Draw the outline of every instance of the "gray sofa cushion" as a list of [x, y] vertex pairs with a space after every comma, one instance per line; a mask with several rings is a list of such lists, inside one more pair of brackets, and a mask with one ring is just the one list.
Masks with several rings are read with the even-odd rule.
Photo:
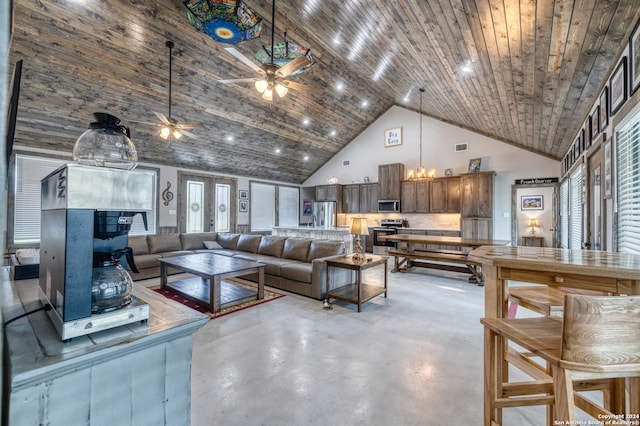
[[216, 241], [217, 236], [217, 232], [203, 232], [199, 233], [180, 234], [180, 238], [183, 250], [192, 250], [201, 249], [205, 248], [204, 241]]
[[338, 241], [313, 240], [311, 244], [307, 261], [310, 262], [315, 259], [334, 255], [343, 254], [343, 243]]
[[224, 233], [218, 233], [217, 237], [217, 241], [223, 248], [227, 249], [236, 250], [238, 241], [240, 234]]
[[307, 260], [310, 245], [312, 240], [311, 239], [297, 238], [287, 238], [284, 244], [282, 255], [283, 258], [298, 260], [304, 262], [308, 261]]
[[237, 246], [237, 250], [246, 252], [251, 253], [257, 253], [262, 237], [259, 235], [242, 234], [238, 239]]
[[128, 239], [128, 246], [132, 248], [134, 255], [138, 255], [149, 254], [147, 239], [147, 235], [141, 235], [137, 236], [130, 236]]
[[178, 234], [173, 234], [171, 235], [149, 235], [147, 238], [149, 249], [149, 253], [162, 253], [174, 251], [181, 251], [182, 249], [180, 238]]
[[260, 244], [258, 248], [258, 252], [259, 254], [277, 257], [281, 257], [282, 255], [284, 244], [286, 237], [282, 236], [262, 236]]
[[299, 262], [292, 262], [280, 266], [280, 276], [284, 278], [300, 282], [311, 283], [312, 279], [312, 269], [311, 264]]

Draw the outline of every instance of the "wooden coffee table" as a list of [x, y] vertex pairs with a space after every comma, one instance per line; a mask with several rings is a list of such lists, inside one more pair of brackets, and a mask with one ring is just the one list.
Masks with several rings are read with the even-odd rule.
[[[166, 289], [209, 309], [213, 313], [217, 313], [223, 308], [256, 298], [264, 299], [264, 274], [265, 264], [211, 253], [200, 253], [189, 255], [164, 258], [159, 259], [161, 263], [161, 288]], [[223, 280], [227, 278], [238, 277], [254, 273], [258, 274], [257, 292], [233, 284]], [[167, 279], [167, 270], [169, 266], [184, 272], [197, 276], [169, 283]]]

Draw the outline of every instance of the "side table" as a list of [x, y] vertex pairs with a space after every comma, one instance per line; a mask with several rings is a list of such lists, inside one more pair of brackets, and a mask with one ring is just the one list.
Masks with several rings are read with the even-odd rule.
[[522, 239], [522, 246], [539, 247], [544, 247], [545, 245], [545, 239], [544, 237], [534, 236], [523, 236]]
[[[352, 253], [349, 255], [341, 255], [326, 259], [326, 294], [325, 305], [328, 305], [331, 298], [358, 305], [358, 312], [361, 312], [361, 307], [363, 303], [381, 294], [387, 297], [387, 256], [369, 255], [368, 253], [363, 261], [354, 261]], [[356, 276], [355, 282], [330, 290], [330, 267], [348, 269], [354, 271]], [[362, 271], [380, 265], [384, 265], [384, 286], [362, 283]]]

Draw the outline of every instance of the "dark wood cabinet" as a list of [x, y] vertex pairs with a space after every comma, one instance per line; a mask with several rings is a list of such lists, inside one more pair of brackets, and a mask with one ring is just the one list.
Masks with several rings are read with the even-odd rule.
[[343, 212], [343, 194], [343, 186], [338, 184], [334, 184], [332, 185], [324, 185], [316, 186], [316, 201], [335, 201], [338, 214]]
[[360, 185], [356, 184], [343, 186], [342, 196], [342, 205], [343, 209], [342, 212], [347, 213], [358, 213], [361, 211], [360, 202]]
[[422, 180], [420, 181], [403, 181], [401, 186], [402, 190], [401, 195], [401, 211], [405, 213], [430, 213], [430, 190], [431, 180]]
[[460, 177], [448, 177], [446, 178], [439, 178], [431, 180], [431, 186], [429, 195], [430, 203], [430, 213], [460, 213]]
[[462, 194], [461, 203], [461, 211], [462, 217], [472, 217], [493, 218], [493, 189], [495, 172], [477, 172], [479, 173], [465, 174], [461, 175], [461, 190]]
[[360, 213], [377, 213], [378, 211], [379, 187], [378, 183], [370, 183], [366, 184], [359, 184], [359, 195]]
[[402, 193], [402, 181], [404, 178], [404, 164], [398, 163], [392, 163], [394, 164], [379, 165], [379, 172], [378, 176], [379, 186], [379, 199], [384, 200], [400, 200]]

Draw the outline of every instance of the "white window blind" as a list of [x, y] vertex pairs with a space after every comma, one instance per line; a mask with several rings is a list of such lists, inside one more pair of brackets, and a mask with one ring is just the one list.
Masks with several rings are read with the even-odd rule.
[[640, 111], [638, 111], [620, 127], [616, 129], [616, 194], [618, 218], [617, 235], [617, 250], [621, 252], [640, 254]]
[[582, 183], [582, 168], [578, 166], [577, 170], [572, 173], [570, 179], [569, 202], [569, 249], [582, 249]]
[[254, 182], [251, 182], [250, 186], [251, 200], [250, 217], [251, 231], [271, 231], [275, 223], [275, 186], [273, 185]]
[[[15, 166], [14, 207], [13, 236], [14, 244], [34, 243], [40, 241], [41, 221], [41, 180], [62, 165], [68, 162], [64, 160], [17, 154]], [[156, 209], [155, 184], [154, 191], [153, 211], [147, 213], [148, 231], [144, 231], [144, 224], [141, 215], [135, 215], [129, 235], [156, 234]]]
[[562, 183], [560, 187], [560, 248], [569, 248], [569, 179], [565, 179]]
[[39, 157], [33, 157], [17, 154], [15, 165], [14, 208], [13, 236], [15, 244], [39, 242], [41, 227], [41, 180], [66, 162], [64, 160]]
[[293, 187], [279, 186], [278, 211], [278, 226], [296, 227], [299, 226], [299, 189]]

